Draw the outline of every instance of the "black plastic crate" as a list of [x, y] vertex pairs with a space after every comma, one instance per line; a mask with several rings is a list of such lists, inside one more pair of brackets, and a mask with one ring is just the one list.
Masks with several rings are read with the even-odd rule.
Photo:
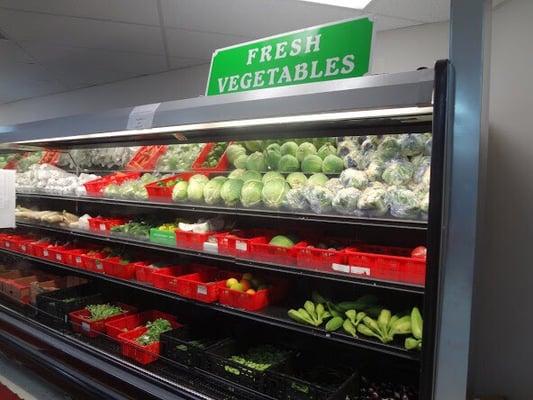
[[163, 357], [179, 364], [189, 367], [205, 368], [205, 360], [206, 358], [205, 351], [223, 342], [228, 340], [210, 333], [208, 328], [203, 329], [200, 327], [195, 328], [186, 326], [163, 333], [160, 337], [161, 347], [161, 353]]
[[42, 321], [60, 328], [68, 327], [68, 315], [69, 313], [83, 308], [90, 304], [103, 303], [104, 299], [102, 294], [98, 293], [96, 288], [90, 284], [82, 285], [37, 295], [36, 300], [36, 304], [38, 311], [38, 318]]
[[296, 400], [338, 400], [355, 399], [358, 392], [359, 375], [354, 367], [331, 360], [330, 357], [313, 354], [301, 354], [291, 359], [291, 362], [282, 369], [275, 369], [268, 371], [267, 384], [268, 394], [277, 399]]
[[207, 356], [207, 368], [209, 372], [257, 391], [268, 394], [270, 391], [267, 386], [271, 383], [268, 377], [267, 372], [274, 369], [285, 369], [292, 355], [291, 351], [276, 345], [272, 346], [287, 353], [279, 362], [274, 363], [264, 370], [258, 370], [230, 359], [233, 356], [240, 356], [247, 353], [250, 350], [266, 344], [248, 342], [241, 340], [238, 341], [230, 340], [212, 347], [206, 351]]

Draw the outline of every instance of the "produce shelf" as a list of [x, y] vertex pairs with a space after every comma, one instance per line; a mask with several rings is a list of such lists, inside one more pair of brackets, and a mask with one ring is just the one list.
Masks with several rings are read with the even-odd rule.
[[98, 234], [92, 231], [62, 228], [57, 226], [48, 225], [17, 221], [17, 226], [26, 228], [43, 230], [63, 234], [68, 234], [79, 237], [124, 245], [133, 246], [141, 248], [191, 256], [206, 259], [232, 263], [247, 268], [308, 277], [352, 284], [364, 287], [370, 287], [410, 293], [424, 294], [424, 287], [417, 285], [359, 278], [341, 274], [337, 274], [297, 267], [257, 261], [193, 250], [167, 246], [128, 238]]
[[83, 196], [66, 196], [36, 193], [26, 193], [18, 192], [17, 196], [23, 198], [32, 198], [58, 200], [120, 206], [124, 206], [163, 210], [179, 210], [181, 211], [245, 216], [296, 221], [303, 221], [354, 225], [365, 226], [372, 226], [388, 228], [395, 228], [427, 231], [427, 221], [422, 221], [387, 218], [362, 218], [331, 214], [323, 215], [308, 213], [302, 213], [291, 211], [259, 209], [253, 209], [234, 207], [209, 206], [197, 204], [190, 204], [140, 201]]
[[251, 312], [235, 309], [218, 304], [211, 304], [203, 303], [181, 297], [173, 293], [161, 290], [132, 281], [125, 280], [102, 274], [78, 269], [47, 260], [3, 249], [0, 249], [0, 252], [18, 256], [24, 259], [30, 260], [78, 275], [85, 276], [118, 284], [169, 298], [178, 301], [190, 304], [201, 308], [205, 308], [246, 319], [313, 336], [367, 350], [375, 351], [381, 353], [410, 360], [418, 361], [420, 358], [418, 353], [412, 351], [408, 351], [401, 347], [388, 344], [384, 344], [372, 339], [354, 338], [344, 334], [335, 332], [331, 333], [324, 329], [311, 327], [302, 325], [295, 322], [286, 317], [287, 309], [280, 307], [270, 306], [259, 312]]

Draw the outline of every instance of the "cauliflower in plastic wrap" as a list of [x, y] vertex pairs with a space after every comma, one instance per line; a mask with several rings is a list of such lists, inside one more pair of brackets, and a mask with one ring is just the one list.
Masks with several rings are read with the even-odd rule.
[[287, 193], [283, 201], [282, 205], [286, 208], [296, 211], [300, 211], [307, 210], [309, 206], [305, 194], [305, 187], [297, 187], [299, 188], [290, 189]]
[[392, 186], [387, 189], [387, 203], [390, 208], [391, 215], [398, 218], [403, 218], [416, 219], [419, 215], [420, 210], [419, 197], [416, 192], [410, 190], [402, 187]]
[[364, 139], [361, 145], [361, 152], [364, 153], [372, 153], [376, 151], [382, 140], [383, 139], [379, 136], [375, 135], [369, 135]]
[[410, 157], [418, 155], [424, 152], [425, 139], [424, 135], [420, 134], [403, 134], [398, 137], [398, 142], [400, 145], [401, 151], [401, 155], [405, 157]]
[[348, 188], [344, 188], [337, 192], [336, 193], [332, 201], [332, 206], [338, 213], [348, 215], [361, 215], [361, 214], [357, 207], [358, 201], [361, 194], [361, 191], [352, 186]]
[[333, 193], [336, 193], [344, 187], [339, 178], [331, 178], [325, 183], [324, 187], [329, 190]]
[[414, 172], [414, 167], [409, 161], [405, 160], [393, 160], [388, 163], [382, 175], [383, 181], [389, 185], [394, 185], [405, 186], [412, 180]]
[[421, 215], [423, 219], [427, 219], [428, 212], [429, 206], [429, 192], [418, 192], [417, 194], [418, 196]]
[[382, 175], [385, 169], [385, 164], [386, 163], [381, 160], [377, 159], [373, 159], [368, 166], [365, 171], [367, 177], [369, 181], [379, 181], [382, 179]]
[[417, 184], [422, 185], [429, 188], [430, 183], [431, 167], [431, 163], [429, 157], [425, 157], [418, 165], [415, 171], [413, 181]]
[[381, 142], [378, 147], [375, 153], [375, 157], [385, 161], [400, 157], [401, 147], [399, 142], [396, 137], [392, 136], [386, 136]]
[[344, 187], [353, 187], [357, 189], [361, 190], [365, 189], [368, 185], [369, 180], [368, 179], [367, 174], [363, 171], [358, 170], [353, 168], [348, 168], [341, 173], [340, 177], [340, 181]]
[[388, 211], [388, 206], [386, 200], [386, 190], [384, 185], [375, 182], [371, 185], [362, 192], [358, 200], [357, 207], [360, 211], [369, 216], [374, 217], [380, 217], [385, 215]]
[[430, 137], [427, 139], [426, 139], [424, 147], [424, 153], [422, 153], [426, 156], [430, 156], [432, 152], [432, 138]]
[[304, 194], [307, 201], [312, 211], [318, 214], [322, 214], [330, 212], [332, 209], [332, 202], [334, 195], [331, 191], [322, 186], [308, 186], [304, 188]]
[[337, 155], [342, 158], [346, 156], [350, 153], [355, 150], [358, 150], [359, 146], [359, 144], [355, 141], [350, 138], [345, 138], [345, 139], [337, 143]]

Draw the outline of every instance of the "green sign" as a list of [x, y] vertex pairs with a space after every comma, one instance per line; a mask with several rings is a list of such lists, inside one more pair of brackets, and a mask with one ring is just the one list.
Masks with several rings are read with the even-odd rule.
[[360, 18], [314, 27], [217, 50], [213, 55], [206, 95], [215, 95], [267, 88], [362, 76], [369, 71], [369, 67], [374, 23], [367, 18]]

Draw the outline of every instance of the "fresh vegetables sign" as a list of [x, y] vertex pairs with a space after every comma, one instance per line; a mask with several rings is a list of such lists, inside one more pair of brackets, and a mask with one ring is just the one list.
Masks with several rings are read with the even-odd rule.
[[373, 33], [373, 22], [366, 18], [360, 18], [309, 28], [217, 50], [213, 55], [206, 95], [215, 95], [267, 88], [362, 76], [369, 71], [371, 48]]

